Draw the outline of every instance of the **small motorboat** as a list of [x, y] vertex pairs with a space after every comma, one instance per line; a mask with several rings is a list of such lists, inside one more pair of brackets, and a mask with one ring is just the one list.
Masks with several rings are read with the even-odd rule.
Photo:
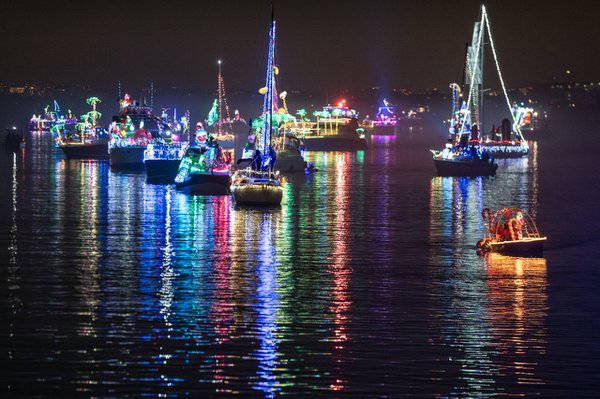
[[173, 143], [167, 143], [163, 141], [148, 144], [144, 154], [144, 163], [146, 171], [147, 181], [151, 183], [163, 183], [168, 184], [173, 183], [178, 173], [181, 161], [187, 149], [187, 145], [179, 142]]
[[192, 194], [211, 195], [225, 195], [229, 193], [229, 187], [231, 183], [231, 168], [223, 154], [222, 150], [212, 136], [205, 142], [206, 132], [204, 130], [202, 134], [203, 141], [199, 143], [192, 143], [187, 149], [182, 159], [176, 176], [174, 180], [176, 188], [181, 191]]
[[534, 221], [528, 213], [518, 208], [504, 208], [492, 213], [489, 208], [485, 208], [482, 212], [482, 217], [488, 220], [488, 225], [486, 229], [485, 237], [477, 242], [477, 249], [481, 252], [494, 252], [508, 255], [531, 256], [540, 256], [543, 252], [543, 245], [547, 237], [541, 236]]
[[24, 135], [22, 129], [17, 129], [15, 126], [11, 129], [6, 129], [4, 140], [4, 144], [7, 150], [16, 151], [25, 146]]

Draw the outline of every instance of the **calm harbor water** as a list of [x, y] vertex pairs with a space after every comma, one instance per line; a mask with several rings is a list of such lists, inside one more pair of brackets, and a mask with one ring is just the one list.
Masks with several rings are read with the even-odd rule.
[[[597, 397], [600, 387], [600, 241], [597, 236], [599, 181], [597, 172], [598, 118], [591, 113], [555, 114], [543, 139], [533, 144], [530, 158], [502, 161], [496, 178], [436, 178], [428, 148], [443, 142], [443, 137], [420, 128], [401, 132], [395, 138], [374, 138], [369, 150], [356, 153], [308, 153], [319, 172], [288, 177], [282, 208], [267, 210], [235, 207], [230, 197], [185, 196], [168, 186], [146, 184], [143, 172], [114, 172], [104, 161], [67, 161], [53, 148], [50, 136], [30, 134], [25, 151], [0, 153], [0, 253], [2, 261], [2, 340], [4, 397], [80, 396], [109, 397], [165, 396], [218, 397], [239, 393], [249, 397], [489, 397], [500, 396]], [[473, 247], [484, 231], [480, 211], [512, 205], [525, 208], [537, 219], [540, 230], [550, 238], [544, 258], [478, 257]]]

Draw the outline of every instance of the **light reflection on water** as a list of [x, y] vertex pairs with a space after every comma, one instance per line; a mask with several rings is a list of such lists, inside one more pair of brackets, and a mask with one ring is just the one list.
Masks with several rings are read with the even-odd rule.
[[519, 385], [533, 385], [544, 384], [537, 371], [538, 362], [528, 360], [544, 354], [547, 341], [546, 327], [547, 303], [546, 262], [543, 258], [525, 259], [492, 254], [479, 259], [473, 246], [485, 234], [481, 215], [483, 208], [497, 209], [504, 206], [518, 206], [535, 214], [537, 209], [537, 145], [533, 145], [531, 158], [501, 161], [498, 176], [494, 178], [463, 178], [433, 177], [430, 184], [430, 219], [429, 236], [431, 244], [430, 259], [435, 279], [430, 283], [443, 302], [439, 317], [443, 320], [440, 342], [451, 349], [450, 361], [457, 364], [459, 374], [451, 395], [483, 397], [497, 396], [499, 392], [508, 396], [520, 396], [534, 388], [519, 389]]
[[433, 178], [430, 157], [421, 158], [421, 147], [400, 148], [405, 137], [385, 141], [385, 145], [356, 153], [307, 153], [318, 172], [286, 177], [285, 202], [277, 210], [235, 207], [230, 197], [185, 196], [172, 187], [146, 184], [143, 172], [113, 172], [106, 161], [67, 161], [51, 150], [48, 136], [35, 136], [24, 155], [17, 154], [4, 163], [12, 172], [3, 189], [11, 194], [7, 234], [1, 241], [9, 259], [8, 290], [10, 340], [5, 343], [11, 364], [7, 376], [15, 396], [81, 393], [100, 396], [241, 395], [271, 398], [281, 396], [378, 397], [399, 395], [476, 397], [539, 394], [547, 384], [547, 376], [540, 372], [540, 359], [548, 353], [548, 288], [545, 260], [476, 255], [473, 246], [483, 234], [481, 210], [515, 204], [536, 215], [538, 202], [537, 146], [529, 159], [501, 161], [499, 176], [491, 179]]

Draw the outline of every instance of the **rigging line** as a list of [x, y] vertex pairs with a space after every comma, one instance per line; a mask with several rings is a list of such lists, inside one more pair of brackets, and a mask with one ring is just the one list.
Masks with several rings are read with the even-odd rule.
[[514, 114], [511, 109], [510, 99], [509, 99], [503, 77], [500, 70], [498, 58], [496, 53], [495, 48], [494, 42], [492, 37], [490, 25], [485, 6], [481, 6], [483, 7], [483, 12], [487, 25], [487, 30], [494, 58], [495, 64], [499, 78], [503, 91], [509, 111], [513, 120], [513, 126], [517, 132], [522, 142], [527, 149], [528, 145], [524, 138], [520, 129], [518, 125]]

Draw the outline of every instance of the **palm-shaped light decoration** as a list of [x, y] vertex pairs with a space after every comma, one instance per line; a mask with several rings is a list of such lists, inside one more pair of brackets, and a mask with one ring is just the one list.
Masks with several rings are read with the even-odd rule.
[[91, 119], [91, 123], [93, 127], [96, 126], [97, 120], [100, 119], [102, 114], [96, 110], [96, 105], [102, 101], [97, 97], [89, 97], [86, 101], [88, 104], [92, 106], [92, 110], [87, 113]]
[[304, 121], [307, 114], [307, 111], [304, 109], [298, 109], [296, 113], [300, 118], [303, 122]]

